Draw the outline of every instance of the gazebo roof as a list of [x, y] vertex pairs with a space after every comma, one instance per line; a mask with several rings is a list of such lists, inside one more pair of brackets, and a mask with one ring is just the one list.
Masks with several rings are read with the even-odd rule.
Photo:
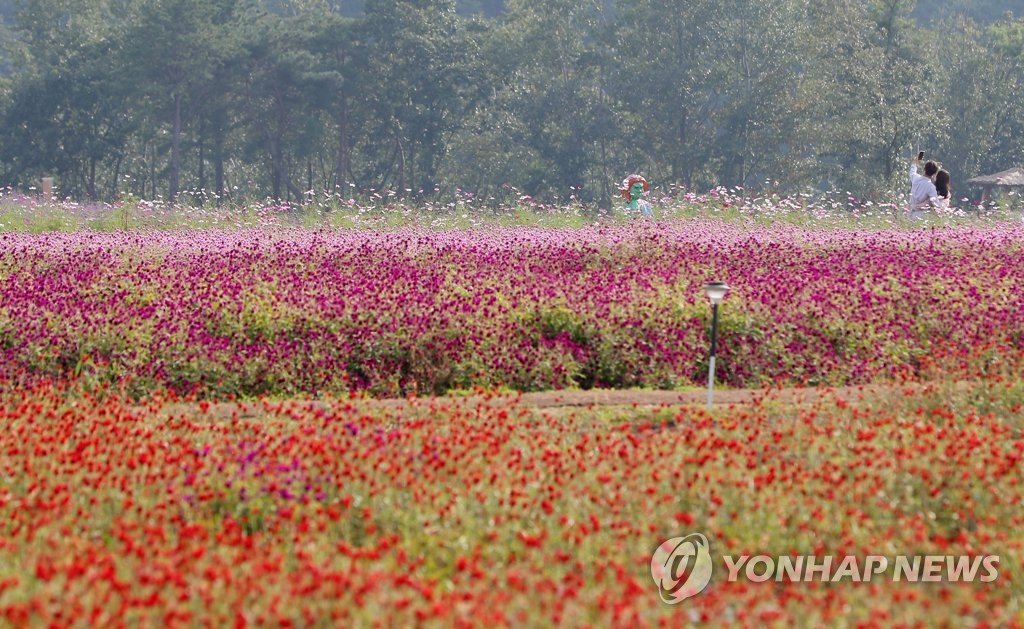
[[1024, 167], [1017, 167], [990, 175], [979, 176], [969, 179], [966, 183], [970, 185], [993, 186], [1024, 186]]

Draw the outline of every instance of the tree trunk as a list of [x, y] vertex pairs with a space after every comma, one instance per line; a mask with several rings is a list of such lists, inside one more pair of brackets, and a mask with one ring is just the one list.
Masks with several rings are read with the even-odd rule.
[[404, 190], [406, 187], [405, 183], [406, 179], [406, 158], [401, 139], [397, 139], [397, 144], [399, 163], [398, 184], [397, 186], [399, 190]]
[[347, 194], [348, 174], [350, 169], [349, 162], [348, 121], [348, 112], [347, 101], [342, 97], [337, 117], [337, 143], [338, 149], [336, 171], [334, 181], [334, 189], [342, 194]]
[[169, 178], [168, 194], [167, 199], [169, 203], [174, 201], [178, 193], [180, 166], [180, 153], [181, 117], [181, 95], [176, 93], [174, 96], [174, 108]]
[[200, 197], [200, 203], [204, 200], [206, 187], [205, 176], [205, 165], [204, 144], [202, 135], [200, 135], [198, 147], [198, 164], [197, 170], [198, 186], [199, 190], [203, 191], [203, 196]]
[[228, 197], [224, 175], [224, 165], [223, 150], [224, 140], [222, 136], [218, 134], [214, 142], [213, 152], [214, 180], [215, 193], [217, 196], [217, 201], [218, 205], [222, 204]]
[[150, 172], [151, 200], [155, 200], [157, 196], [156, 164], [156, 147], [151, 145], [150, 156], [150, 160], [149, 164], [150, 168]]
[[96, 177], [96, 158], [90, 158], [89, 165], [89, 170], [87, 188], [88, 197], [92, 200], [97, 200], [95, 185]]
[[111, 192], [110, 194], [111, 198], [116, 197], [118, 193], [118, 182], [120, 174], [120, 170], [124, 156], [123, 152], [119, 152], [114, 165], [113, 173], [111, 179]]
[[283, 158], [280, 145], [280, 138], [274, 136], [271, 140], [271, 178], [272, 198], [276, 201], [282, 200], [282, 189], [284, 181], [284, 169]]

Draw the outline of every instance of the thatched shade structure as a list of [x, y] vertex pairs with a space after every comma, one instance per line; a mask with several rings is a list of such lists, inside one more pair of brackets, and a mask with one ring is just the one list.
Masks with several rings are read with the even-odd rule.
[[994, 188], [1004, 188], [1008, 190], [1019, 188], [1024, 188], [1024, 167], [1016, 167], [995, 174], [975, 177], [967, 180], [967, 184], [973, 186], [978, 186], [982, 188], [982, 193], [981, 204], [985, 203], [989, 195]]

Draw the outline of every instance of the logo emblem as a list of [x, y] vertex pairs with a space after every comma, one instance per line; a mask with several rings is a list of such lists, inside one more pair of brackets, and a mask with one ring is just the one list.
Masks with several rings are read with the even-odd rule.
[[651, 560], [651, 573], [655, 582], [659, 587], [659, 595], [662, 601], [668, 604], [676, 604], [703, 591], [710, 581], [712, 573], [712, 562], [707, 538], [703, 534], [696, 533], [681, 537], [677, 537], [666, 540], [655, 550]]

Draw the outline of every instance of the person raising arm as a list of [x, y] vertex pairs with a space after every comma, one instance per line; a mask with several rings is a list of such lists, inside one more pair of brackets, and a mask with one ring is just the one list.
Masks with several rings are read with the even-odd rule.
[[920, 157], [916, 157], [910, 161], [909, 172], [911, 187], [910, 202], [909, 207], [912, 218], [920, 218], [920, 211], [932, 207], [938, 207], [939, 201], [934, 182], [935, 177], [939, 169], [937, 164], [930, 160], [924, 164], [924, 175], [918, 174], [917, 169]]

